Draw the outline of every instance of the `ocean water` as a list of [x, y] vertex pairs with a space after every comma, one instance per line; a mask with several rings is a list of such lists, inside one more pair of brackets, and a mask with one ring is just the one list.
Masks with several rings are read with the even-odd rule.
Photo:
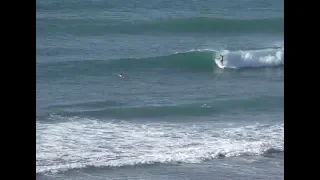
[[[283, 1], [275, 0], [174, 0], [129, 0], [77, 0], [36, 0], [36, 179], [90, 180], [103, 179], [193, 179], [205, 180], [210, 179], [233, 180], [270, 179], [275, 180], [284, 178], [284, 30]], [[224, 70], [218, 67], [214, 59], [224, 55]], [[120, 72], [124, 74], [124, 78], [119, 77]]]

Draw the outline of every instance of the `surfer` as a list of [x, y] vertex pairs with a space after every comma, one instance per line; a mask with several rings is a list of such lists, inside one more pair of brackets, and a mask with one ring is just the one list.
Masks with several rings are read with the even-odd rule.
[[221, 55], [220, 54], [221, 58], [221, 64], [223, 64], [223, 56]]

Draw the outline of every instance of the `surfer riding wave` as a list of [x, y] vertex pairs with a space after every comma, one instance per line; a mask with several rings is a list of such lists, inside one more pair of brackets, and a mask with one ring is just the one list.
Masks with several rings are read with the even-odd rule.
[[221, 57], [221, 61], [220, 59], [222, 66], [223, 64], [223, 57], [224, 56], [220, 55]]

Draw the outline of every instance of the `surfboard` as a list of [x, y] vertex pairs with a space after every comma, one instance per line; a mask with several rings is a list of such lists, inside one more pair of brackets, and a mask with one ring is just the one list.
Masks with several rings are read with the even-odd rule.
[[219, 68], [224, 69], [226, 67], [225, 64], [227, 62], [225, 62], [222, 64], [220, 59], [215, 59], [215, 62]]

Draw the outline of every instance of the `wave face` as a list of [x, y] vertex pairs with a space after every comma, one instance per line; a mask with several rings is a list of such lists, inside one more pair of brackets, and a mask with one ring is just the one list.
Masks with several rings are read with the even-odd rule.
[[276, 48], [272, 49], [253, 50], [239, 51], [235, 51], [225, 50], [219, 51], [207, 49], [190, 50], [190, 51], [182, 53], [177, 53], [166, 56], [143, 58], [133, 58], [109, 60], [96, 60], [74, 61], [55, 62], [45, 63], [37, 63], [37, 73], [40, 78], [52, 77], [59, 78], [57, 77], [78, 76], [84, 75], [93, 76], [104, 76], [113, 73], [117, 73], [120, 71], [128, 72], [139, 71], [139, 72], [144, 71], [144, 72], [153, 71], [156, 69], [161, 69], [166, 71], [177, 72], [189, 71], [198, 72], [207, 72], [214, 71], [217, 67], [214, 59], [220, 56], [220, 54], [224, 55], [227, 68], [233, 68], [238, 69], [245, 68], [268, 67], [284, 65], [284, 48]]
[[160, 163], [170, 164], [181, 163], [198, 163], [207, 160], [225, 157], [259, 155], [278, 153], [284, 151], [284, 125], [270, 125], [258, 124], [245, 126], [231, 127], [225, 126], [220, 128], [218, 124], [194, 123], [190, 124], [186, 123], [181, 124], [169, 123], [148, 123], [144, 124], [125, 122], [102, 122], [97, 120], [74, 117], [69, 118], [58, 116], [52, 116], [52, 120], [64, 119], [64, 123], [43, 124], [37, 123], [36, 154], [36, 173], [52, 173], [77, 169], [95, 167], [116, 167], [153, 164]]

